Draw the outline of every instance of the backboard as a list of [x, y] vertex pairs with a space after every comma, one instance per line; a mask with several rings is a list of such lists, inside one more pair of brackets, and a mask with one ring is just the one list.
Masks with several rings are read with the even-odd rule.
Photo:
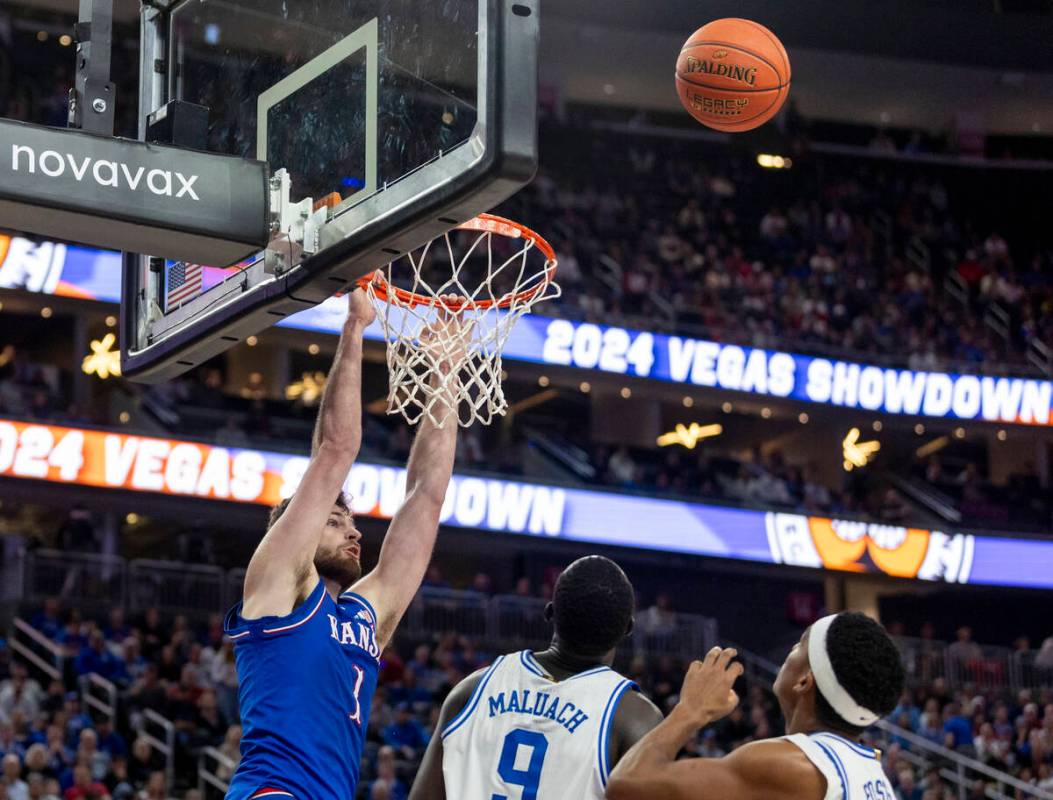
[[126, 375], [149, 381], [171, 378], [299, 310], [317, 304], [369, 272], [501, 202], [532, 178], [536, 165], [538, 0], [174, 0], [164, 9], [144, 5], [139, 133], [146, 139], [150, 117], [175, 99], [208, 107], [207, 150], [266, 162], [271, 180], [267, 186], [272, 240], [267, 250], [240, 264], [183, 264], [140, 254], [126, 254], [122, 299], [122, 365]]

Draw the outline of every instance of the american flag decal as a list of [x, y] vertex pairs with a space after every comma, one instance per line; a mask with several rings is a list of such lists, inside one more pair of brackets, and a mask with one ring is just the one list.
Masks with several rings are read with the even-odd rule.
[[179, 261], [169, 264], [166, 268], [164, 297], [165, 301], [165, 313], [172, 311], [184, 302], [197, 296], [202, 291], [202, 266]]

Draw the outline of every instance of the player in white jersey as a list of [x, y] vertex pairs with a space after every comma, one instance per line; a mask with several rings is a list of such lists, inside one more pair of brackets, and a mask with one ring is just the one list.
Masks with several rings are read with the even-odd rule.
[[443, 705], [440, 719], [410, 794], [410, 800], [602, 800], [610, 771], [624, 753], [663, 718], [657, 708], [639, 693], [634, 683], [611, 669], [617, 644], [632, 630], [635, 599], [631, 583], [616, 563], [598, 555], [575, 560], [560, 576], [544, 616], [555, 625], [550, 648], [536, 653], [527, 650], [498, 657], [490, 667], [471, 675], [455, 687]]
[[880, 765], [880, 753], [857, 742], [864, 730], [893, 709], [903, 688], [904, 674], [897, 648], [880, 625], [859, 613], [847, 612], [826, 617], [813, 624], [789, 653], [772, 687], [786, 722], [787, 737], [750, 743], [719, 759], [677, 759], [677, 754], [699, 729], [729, 714], [739, 702], [732, 685], [743, 672], [733, 649], [713, 648], [703, 661], [692, 663], [684, 682], [679, 703], [667, 718], [627, 754], [609, 778], [607, 800], [833, 800], [895, 800], [894, 792]]

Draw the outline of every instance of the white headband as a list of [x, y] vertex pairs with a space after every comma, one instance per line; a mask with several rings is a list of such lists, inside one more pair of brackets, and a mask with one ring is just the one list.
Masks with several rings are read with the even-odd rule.
[[809, 635], [808, 652], [810, 667], [819, 691], [838, 715], [847, 722], [858, 727], [868, 727], [880, 719], [879, 715], [858, 704], [839, 683], [830, 660], [827, 645], [829, 628], [838, 615], [834, 614], [825, 617], [815, 622], [811, 627]]

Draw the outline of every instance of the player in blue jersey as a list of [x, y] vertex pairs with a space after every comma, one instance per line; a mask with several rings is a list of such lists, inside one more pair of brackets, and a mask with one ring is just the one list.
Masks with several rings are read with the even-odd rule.
[[895, 800], [896, 795], [883, 770], [879, 752], [858, 741], [867, 728], [892, 711], [902, 692], [905, 675], [898, 649], [881, 625], [856, 611], [826, 616], [809, 627], [784, 661], [772, 687], [786, 723], [787, 736], [751, 742], [720, 758], [677, 759], [678, 753], [702, 728], [728, 715], [739, 702], [732, 685], [743, 672], [734, 649], [713, 648], [702, 661], [693, 662], [686, 675], [678, 704], [666, 719], [631, 749], [610, 775], [606, 800], [726, 800]]
[[[441, 429], [425, 419], [420, 424], [407, 466], [406, 500], [390, 524], [375, 569], [363, 578], [360, 563], [360, 535], [342, 490], [361, 444], [361, 369], [363, 332], [376, 316], [365, 294], [357, 289], [348, 295], [348, 312], [316, 423], [311, 460], [294, 495], [272, 511], [270, 524], [247, 569], [243, 601], [228, 613], [224, 628], [235, 644], [243, 732], [242, 759], [228, 789], [227, 800], [255, 798], [295, 798], [299, 800], [351, 800], [355, 794], [364, 739], [381, 653], [417, 591], [431, 557], [440, 513], [454, 463], [457, 423], [449, 418]], [[456, 319], [434, 324], [421, 338], [455, 335]]]

